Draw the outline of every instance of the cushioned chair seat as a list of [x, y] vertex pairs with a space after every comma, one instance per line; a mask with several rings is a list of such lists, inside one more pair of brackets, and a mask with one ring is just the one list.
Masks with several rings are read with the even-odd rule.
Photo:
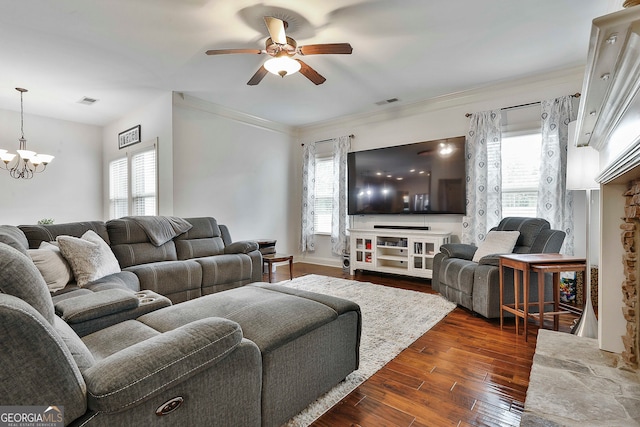
[[202, 268], [202, 293], [205, 295], [233, 288], [250, 283], [252, 279], [253, 266], [251, 258], [245, 254], [222, 254], [214, 256], [194, 259]]
[[174, 304], [201, 296], [202, 270], [201, 265], [197, 262], [193, 260], [184, 260], [182, 261], [169, 261], [157, 262], [132, 266], [126, 268], [123, 270], [135, 273], [139, 280], [141, 289], [147, 289], [168, 297]]

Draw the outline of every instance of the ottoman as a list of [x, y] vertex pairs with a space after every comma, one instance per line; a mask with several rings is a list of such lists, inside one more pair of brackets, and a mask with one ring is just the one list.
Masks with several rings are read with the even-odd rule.
[[242, 287], [194, 299], [141, 316], [137, 320], [161, 332], [165, 332], [207, 317], [222, 317], [236, 322], [242, 327], [243, 337], [257, 344], [262, 356], [262, 392], [261, 396], [262, 426], [279, 426], [295, 415], [358, 368], [361, 325], [361, 315], [359, 306], [351, 301], [325, 295], [291, 289], [276, 284], [254, 283]]

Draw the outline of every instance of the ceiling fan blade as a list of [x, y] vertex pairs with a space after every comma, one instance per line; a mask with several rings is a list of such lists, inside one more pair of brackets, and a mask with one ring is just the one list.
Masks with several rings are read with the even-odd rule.
[[264, 20], [272, 40], [278, 44], [287, 44], [287, 40], [285, 30], [285, 22], [277, 18], [265, 16]]
[[326, 78], [319, 74], [319, 73], [302, 61], [298, 59], [295, 60], [300, 63], [301, 67], [299, 72], [312, 81], [315, 85], [319, 85], [325, 82]]
[[268, 70], [263, 66], [261, 66], [257, 71], [251, 78], [247, 83], [247, 85], [258, 85], [268, 72]]
[[302, 55], [327, 54], [351, 54], [353, 49], [349, 43], [335, 43], [331, 44], [319, 44], [300, 46], [297, 51]]
[[219, 49], [217, 50], [210, 50], [206, 51], [207, 56], [208, 55], [233, 54], [260, 54], [264, 52], [262, 50], [254, 49]]

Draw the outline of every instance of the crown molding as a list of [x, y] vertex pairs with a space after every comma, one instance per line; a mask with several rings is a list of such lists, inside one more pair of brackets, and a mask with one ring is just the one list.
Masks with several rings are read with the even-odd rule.
[[263, 129], [290, 135], [295, 135], [295, 128], [287, 125], [267, 120], [235, 110], [180, 92], [173, 92], [173, 105], [202, 111], [255, 127]]
[[[573, 83], [579, 87], [584, 76], [584, 66], [578, 66], [538, 75], [505, 81], [472, 89], [448, 94], [402, 105], [392, 106], [387, 106], [384, 110], [350, 115], [297, 127], [299, 134], [317, 131], [327, 127], [342, 126], [348, 125], [350, 127], [375, 123], [392, 118], [397, 119], [449, 108], [461, 108], [473, 103], [482, 103], [486, 104], [492, 100], [516, 96], [522, 93], [521, 103], [541, 101], [535, 97], [542, 83], [547, 89], [557, 86], [562, 87]], [[497, 105], [485, 109], [501, 108], [505, 105]]]

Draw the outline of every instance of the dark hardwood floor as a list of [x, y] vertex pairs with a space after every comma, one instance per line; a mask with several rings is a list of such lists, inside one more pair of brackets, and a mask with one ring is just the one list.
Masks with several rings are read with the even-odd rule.
[[[312, 426], [321, 427], [352, 426], [370, 427], [397, 426], [403, 427], [472, 426], [518, 426], [522, 413], [536, 341], [537, 327], [530, 327], [528, 343], [523, 335], [515, 336], [515, 321], [507, 319], [502, 331], [498, 319], [488, 320], [458, 306], [445, 318], [315, 422]], [[429, 293], [433, 293], [429, 281], [395, 276], [359, 272], [353, 277], [338, 268], [299, 263], [294, 263], [294, 277], [312, 274], [340, 277]], [[279, 266], [274, 275], [273, 282], [289, 279], [288, 266]], [[560, 330], [568, 332], [576, 315], [561, 315]]]

